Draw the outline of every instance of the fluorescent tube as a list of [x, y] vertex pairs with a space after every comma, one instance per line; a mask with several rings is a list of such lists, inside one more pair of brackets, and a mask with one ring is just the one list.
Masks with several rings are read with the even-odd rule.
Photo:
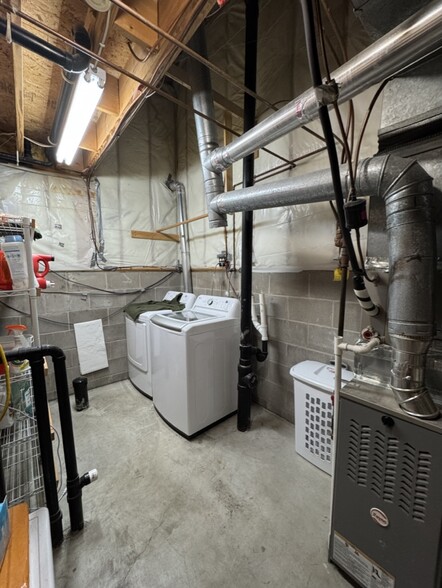
[[61, 137], [56, 153], [56, 158], [57, 162], [71, 165], [72, 161], [100, 99], [103, 92], [106, 76], [105, 71], [97, 67], [93, 69], [91, 65], [87, 70], [79, 75], [76, 81], [68, 112]]

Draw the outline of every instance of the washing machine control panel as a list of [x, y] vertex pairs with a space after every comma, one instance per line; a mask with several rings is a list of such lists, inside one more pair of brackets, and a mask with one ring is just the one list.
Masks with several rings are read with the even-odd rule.
[[208, 310], [229, 318], [234, 318], [239, 316], [240, 305], [238, 300], [233, 298], [203, 295], [199, 295], [192, 310], [202, 310], [200, 311]]

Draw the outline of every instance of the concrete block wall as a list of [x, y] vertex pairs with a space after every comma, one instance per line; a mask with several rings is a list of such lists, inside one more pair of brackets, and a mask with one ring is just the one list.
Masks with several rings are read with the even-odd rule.
[[[60, 347], [65, 352], [68, 382], [72, 393], [71, 381], [80, 375], [78, 357], [73, 324], [98, 319], [102, 320], [105, 340], [109, 363], [109, 367], [86, 375], [90, 389], [125, 379], [128, 375], [126, 337], [123, 307], [134, 299], [137, 294], [120, 294], [129, 290], [149, 287], [168, 274], [160, 272], [110, 272], [100, 271], [50, 273], [48, 277], [55, 284], [54, 288], [43, 291], [38, 302], [41, 343]], [[31, 333], [30, 319], [21, 313], [29, 313], [29, 303], [26, 295], [17, 295], [0, 300], [13, 308], [0, 305], [0, 331], [5, 334], [4, 326], [10, 324], [26, 324]], [[161, 299], [169, 289], [180, 289], [181, 281], [181, 274], [173, 274], [163, 285], [150, 289], [137, 298], [137, 302], [153, 299]], [[48, 363], [47, 389], [49, 398], [55, 398], [55, 384], [51, 359]], [[116, 292], [111, 294], [100, 290]]]
[[[333, 272], [312, 271], [297, 273], [253, 273], [253, 290], [256, 297], [261, 292], [265, 293], [269, 328], [269, 356], [265, 363], [257, 364], [258, 386], [255, 401], [289, 421], [294, 422], [293, 381], [289, 373], [291, 366], [306, 359], [328, 362], [333, 359], [333, 338], [337, 329], [339, 307], [340, 283], [333, 281]], [[133, 299], [134, 294], [114, 295], [93, 288], [118, 292], [150, 286], [167, 275], [159, 272], [94, 272], [63, 272], [58, 275], [51, 273], [49, 279], [55, 283], [55, 288], [42, 293], [39, 303], [41, 342], [61, 347], [65, 353], [68, 381], [70, 386], [73, 379], [80, 375], [73, 323], [102, 319], [110, 367], [87, 375], [89, 389], [127, 378], [127, 351], [123, 307]], [[209, 294], [223, 296], [235, 296], [240, 294], [240, 272], [227, 274], [223, 271], [193, 272], [194, 294]], [[6, 324], [21, 323], [30, 326], [30, 320], [17, 311], [29, 312], [28, 302], [26, 296], [15, 296], [2, 300], [17, 310], [0, 306], [0, 332]], [[345, 339], [352, 342], [357, 340], [360, 330], [369, 323], [355, 301], [349, 282]], [[182, 288], [182, 274], [174, 274], [166, 283], [146, 292], [137, 300], [161, 299], [167, 290]], [[47, 388], [51, 399], [55, 394], [55, 384], [50, 360]]]
[[[290, 368], [295, 364], [308, 359], [327, 363], [333, 359], [333, 338], [337, 331], [339, 307], [340, 283], [333, 281], [333, 271], [311, 271], [296, 273], [253, 273], [253, 291], [256, 297], [261, 291], [265, 294], [268, 319], [269, 341], [269, 354], [265, 363], [257, 364], [258, 386], [255, 401], [275, 413], [294, 423], [293, 380], [289, 373]], [[230, 295], [234, 294], [224, 272], [194, 273], [194, 287], [197, 294], [227, 295], [230, 286]], [[357, 304], [349, 282], [347, 290], [347, 307], [345, 340], [353, 342], [357, 340], [361, 329], [369, 323]], [[230, 280], [238, 294], [240, 290], [240, 274], [231, 274]], [[346, 356], [347, 362], [352, 359]]]

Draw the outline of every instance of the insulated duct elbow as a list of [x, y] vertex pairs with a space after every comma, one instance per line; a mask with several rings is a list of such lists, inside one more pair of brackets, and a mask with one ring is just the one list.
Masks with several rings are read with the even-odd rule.
[[439, 417], [439, 412], [425, 386], [425, 365], [427, 352], [435, 333], [434, 310], [434, 300], [436, 269], [436, 241], [432, 205], [433, 188], [432, 179], [417, 162], [393, 156], [384, 156], [363, 161], [358, 170], [359, 194], [377, 194], [383, 198], [385, 204], [389, 251], [390, 280], [388, 295], [388, 330], [393, 353], [393, 364], [391, 372], [391, 387], [401, 408], [409, 415], [429, 419]]
[[[210, 170], [204, 164], [212, 152], [219, 147], [217, 136], [217, 127], [213, 121], [215, 117], [210, 76], [210, 72], [200, 63], [190, 58], [189, 65], [189, 73], [192, 92], [192, 102], [194, 110], [200, 112], [209, 118], [205, 118], [195, 113], [195, 122], [199, 153], [202, 167], [204, 186], [208, 211], [210, 228], [219, 228], [227, 225], [226, 216], [213, 210], [210, 206], [212, 199], [224, 191], [222, 173]], [[207, 53], [203, 26], [194, 35], [191, 44], [192, 48], [201, 55], [206, 57]]]

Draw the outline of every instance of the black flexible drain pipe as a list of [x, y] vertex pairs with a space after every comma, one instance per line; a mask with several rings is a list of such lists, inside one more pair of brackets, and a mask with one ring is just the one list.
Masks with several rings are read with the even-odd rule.
[[48, 410], [46, 385], [44, 371], [44, 357], [51, 356], [53, 362], [59, 411], [67, 479], [67, 498], [69, 509], [71, 531], [81, 530], [84, 526], [82, 502], [82, 484], [78, 473], [67, 378], [64, 352], [58, 347], [47, 345], [33, 348], [23, 348], [6, 353], [7, 361], [28, 359], [31, 369], [34, 391], [35, 406], [46, 500], [50, 518], [52, 545], [57, 547], [63, 540], [62, 514], [59, 507]]
[[[39, 55], [60, 66], [67, 72], [79, 73], [87, 68], [90, 60], [89, 56], [79, 52], [74, 54], [60, 50], [55, 46], [40, 38], [21, 27], [11, 23], [10, 32], [11, 30], [11, 41]], [[7, 37], [7, 21], [0, 17], [0, 35]]]
[[311, 0], [301, 0], [308, 60], [313, 86], [317, 91], [318, 113], [326, 142], [335, 196], [336, 206], [339, 222], [353, 274], [353, 288], [358, 299], [368, 314], [376, 315], [378, 310], [371, 300], [365, 286], [362, 269], [360, 268], [351, 238], [350, 232], [346, 225], [344, 209], [344, 199], [340, 177], [339, 162], [328, 110], [327, 103], [321, 96], [328, 96], [327, 92], [322, 93], [318, 91], [323, 86], [322, 82], [316, 40], [313, 4]]
[[[252, 293], [252, 262], [253, 240], [253, 211], [242, 212], [241, 292], [241, 328], [240, 357], [238, 369], [238, 404], [237, 427], [239, 431], [246, 431], [250, 425], [251, 406], [253, 393], [256, 388], [257, 378], [253, 371], [252, 360], [253, 359], [251, 301]], [[258, 0], [245, 0], [246, 11], [245, 16], [246, 21], [245, 36], [245, 72], [244, 85], [252, 91], [256, 92], [257, 44], [259, 10]], [[255, 126], [256, 99], [252, 96], [244, 94], [244, 133]], [[254, 153], [244, 158], [243, 163], [243, 186], [248, 187], [254, 185]]]

